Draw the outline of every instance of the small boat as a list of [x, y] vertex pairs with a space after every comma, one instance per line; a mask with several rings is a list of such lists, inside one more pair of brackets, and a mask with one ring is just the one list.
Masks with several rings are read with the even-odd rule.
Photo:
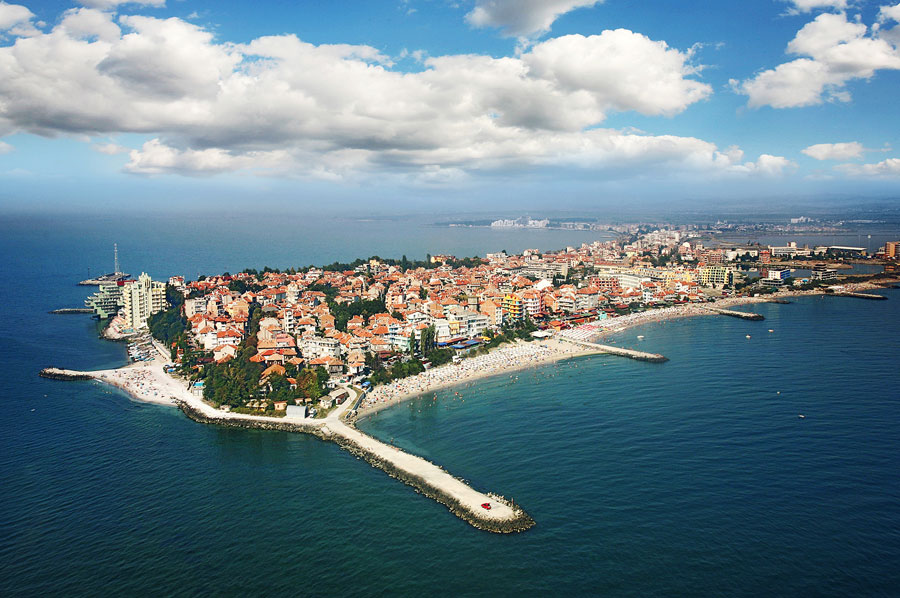
[[772, 329], [768, 329], [769, 334], [770, 333], [772, 333], [775, 331]]
[[800, 414], [798, 415], [799, 419], [805, 419], [805, 415], [804, 414]]
[[644, 335], [639, 335], [638, 334], [637, 339], [642, 340], [645, 338]]
[[752, 336], [748, 334], [745, 338], [750, 339], [751, 337]]

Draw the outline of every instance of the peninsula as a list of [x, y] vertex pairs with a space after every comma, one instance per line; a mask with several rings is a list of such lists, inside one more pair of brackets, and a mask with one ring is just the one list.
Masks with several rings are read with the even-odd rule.
[[370, 259], [321, 267], [251, 270], [186, 280], [176, 275], [163, 284], [142, 273], [137, 281], [120, 280], [104, 286], [85, 303], [101, 314], [114, 314], [104, 334], [108, 339], [128, 339], [131, 366], [87, 373], [46, 367], [40, 375], [58, 380], [98, 380], [121, 388], [139, 400], [178, 406], [188, 417], [200, 423], [306, 433], [333, 442], [444, 505], [476, 528], [499, 533], [522, 532], [535, 523], [512, 499], [474, 489], [439, 466], [362, 433], [354, 425], [356, 419], [416, 396], [487, 376], [601, 352], [647, 362], [650, 368], [669, 359], [664, 355], [598, 342], [604, 337], [641, 324], [675, 318], [716, 314], [761, 321], [762, 315], [730, 309], [741, 304], [774, 301], [796, 294], [829, 292], [841, 296], [855, 296], [896, 279], [839, 276], [826, 265], [836, 257], [825, 254], [807, 278], [794, 278], [757, 249], [754, 265], [766, 274], [752, 280], [724, 261], [749, 254], [707, 248], [688, 234], [666, 228], [554, 252], [525, 251], [521, 256], [496, 253], [480, 257], [428, 256], [425, 261]]

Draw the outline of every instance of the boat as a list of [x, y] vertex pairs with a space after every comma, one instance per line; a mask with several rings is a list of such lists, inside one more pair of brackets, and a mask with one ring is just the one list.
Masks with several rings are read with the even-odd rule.
[[769, 334], [770, 333], [772, 333], [775, 331], [772, 329], [768, 329]]
[[748, 334], [747, 336], [746, 334], [746, 338], [749, 339], [751, 338], [751, 335]]
[[639, 335], [638, 334], [637, 339], [642, 340], [645, 338], [644, 335]]
[[805, 415], [804, 414], [800, 414], [798, 415], [799, 419], [805, 419]]

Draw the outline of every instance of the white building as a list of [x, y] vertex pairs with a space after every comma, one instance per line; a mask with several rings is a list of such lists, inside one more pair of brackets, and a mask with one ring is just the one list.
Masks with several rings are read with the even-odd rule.
[[157, 281], [153, 281], [149, 275], [142, 273], [136, 282], [124, 287], [123, 292], [125, 319], [129, 327], [136, 330], [147, 326], [147, 319], [153, 314], [164, 310], [166, 306], [165, 283]]

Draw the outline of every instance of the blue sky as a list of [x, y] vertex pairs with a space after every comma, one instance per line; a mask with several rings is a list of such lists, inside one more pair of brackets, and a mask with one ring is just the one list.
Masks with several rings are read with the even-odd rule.
[[161, 209], [253, 206], [397, 209], [459, 206], [463, 209], [601, 208], [619, 202], [711, 203], [723, 199], [805, 197], [894, 198], [900, 178], [900, 116], [895, 103], [900, 84], [900, 3], [846, 0], [672, 1], [588, 0], [413, 0], [382, 2], [260, 2], [173, 0], [82, 0], [78, 2], [0, 2], [0, 207], [11, 210], [55, 207]]

